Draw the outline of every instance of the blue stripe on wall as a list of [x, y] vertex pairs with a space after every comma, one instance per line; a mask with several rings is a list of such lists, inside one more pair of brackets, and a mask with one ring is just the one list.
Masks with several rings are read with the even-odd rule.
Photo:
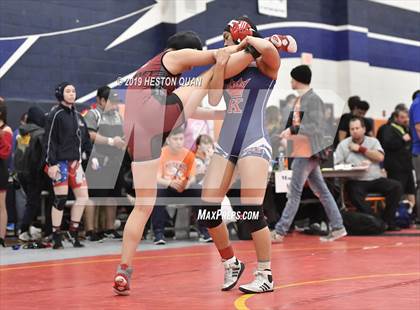
[[371, 65], [380, 67], [391, 68], [396, 68], [409, 71], [420, 72], [420, 48], [418, 47], [379, 40], [370, 38], [369, 41], [369, 61]]

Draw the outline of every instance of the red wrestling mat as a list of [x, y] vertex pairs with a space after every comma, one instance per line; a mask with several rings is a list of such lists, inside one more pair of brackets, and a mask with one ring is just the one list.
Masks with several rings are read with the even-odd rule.
[[[316, 237], [294, 235], [286, 238], [284, 244], [273, 245], [272, 269], [276, 288], [274, 292], [260, 295], [244, 295], [235, 288], [229, 292], [220, 292], [220, 286], [223, 280], [223, 270], [214, 245], [144, 252], [138, 253], [134, 261], [134, 272], [131, 295], [127, 297], [113, 295], [111, 287], [115, 269], [119, 260], [118, 256], [104, 256], [39, 263], [1, 266], [0, 271], [0, 309], [7, 309], [198, 309], [300, 309], [420, 309], [420, 237], [372, 237], [348, 237], [332, 243], [320, 243]], [[252, 242], [235, 242], [234, 246], [238, 257], [248, 264], [240, 283], [252, 280], [252, 273], [256, 266]]]

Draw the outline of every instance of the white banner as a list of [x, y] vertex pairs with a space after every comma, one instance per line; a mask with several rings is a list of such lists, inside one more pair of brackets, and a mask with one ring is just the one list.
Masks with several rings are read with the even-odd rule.
[[274, 16], [283, 18], [287, 18], [287, 0], [258, 0], [258, 12], [265, 15]]

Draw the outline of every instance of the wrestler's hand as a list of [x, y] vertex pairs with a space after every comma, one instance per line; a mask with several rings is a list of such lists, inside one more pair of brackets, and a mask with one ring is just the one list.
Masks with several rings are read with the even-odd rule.
[[48, 167], [48, 175], [51, 179], [55, 180], [57, 177], [57, 175], [59, 170], [59, 166], [57, 165], [52, 166]]
[[218, 50], [216, 54], [216, 64], [223, 67], [226, 65], [231, 54], [227, 49], [228, 48], [222, 48]]
[[[232, 46], [227, 46], [220, 49], [222, 49], [228, 53], [228, 54], [232, 54], [237, 52], [239, 51], [238, 46], [240, 45], [230, 45]], [[217, 54], [218, 50], [217, 52], [216, 50], [215, 59], [217, 59]]]
[[249, 36], [246, 36], [240, 43], [239, 45], [236, 45], [237, 49], [237, 51], [240, 51], [246, 48], [249, 44], [249, 39], [248, 41]]

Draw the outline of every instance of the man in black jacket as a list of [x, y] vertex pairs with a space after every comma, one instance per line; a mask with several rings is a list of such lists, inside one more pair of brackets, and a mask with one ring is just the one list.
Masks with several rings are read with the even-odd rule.
[[81, 165], [82, 159], [86, 159], [86, 153], [90, 154], [92, 147], [86, 124], [83, 118], [74, 106], [76, 97], [75, 87], [67, 82], [63, 82], [55, 89], [55, 95], [59, 103], [50, 112], [47, 118], [47, 122], [45, 134], [46, 150], [46, 172], [53, 182], [55, 197], [55, 202], [51, 211], [53, 230], [53, 248], [56, 249], [62, 248], [61, 235], [60, 231], [63, 213], [63, 210], [66, 204], [69, 186], [71, 187], [76, 198], [76, 203], [72, 206], [71, 215], [71, 222], [68, 235], [75, 248], [84, 246], [79, 242], [78, 235], [78, 227], [84, 211], [85, 206], [89, 201], [87, 185], [85, 175]]
[[404, 108], [396, 108], [390, 121], [381, 127], [378, 131], [377, 137], [385, 151], [384, 167], [389, 178], [399, 181], [403, 188], [404, 192], [412, 207], [415, 203], [415, 184], [413, 174], [413, 170], [411, 148], [411, 139], [408, 126], [409, 124], [409, 117], [408, 110]]

